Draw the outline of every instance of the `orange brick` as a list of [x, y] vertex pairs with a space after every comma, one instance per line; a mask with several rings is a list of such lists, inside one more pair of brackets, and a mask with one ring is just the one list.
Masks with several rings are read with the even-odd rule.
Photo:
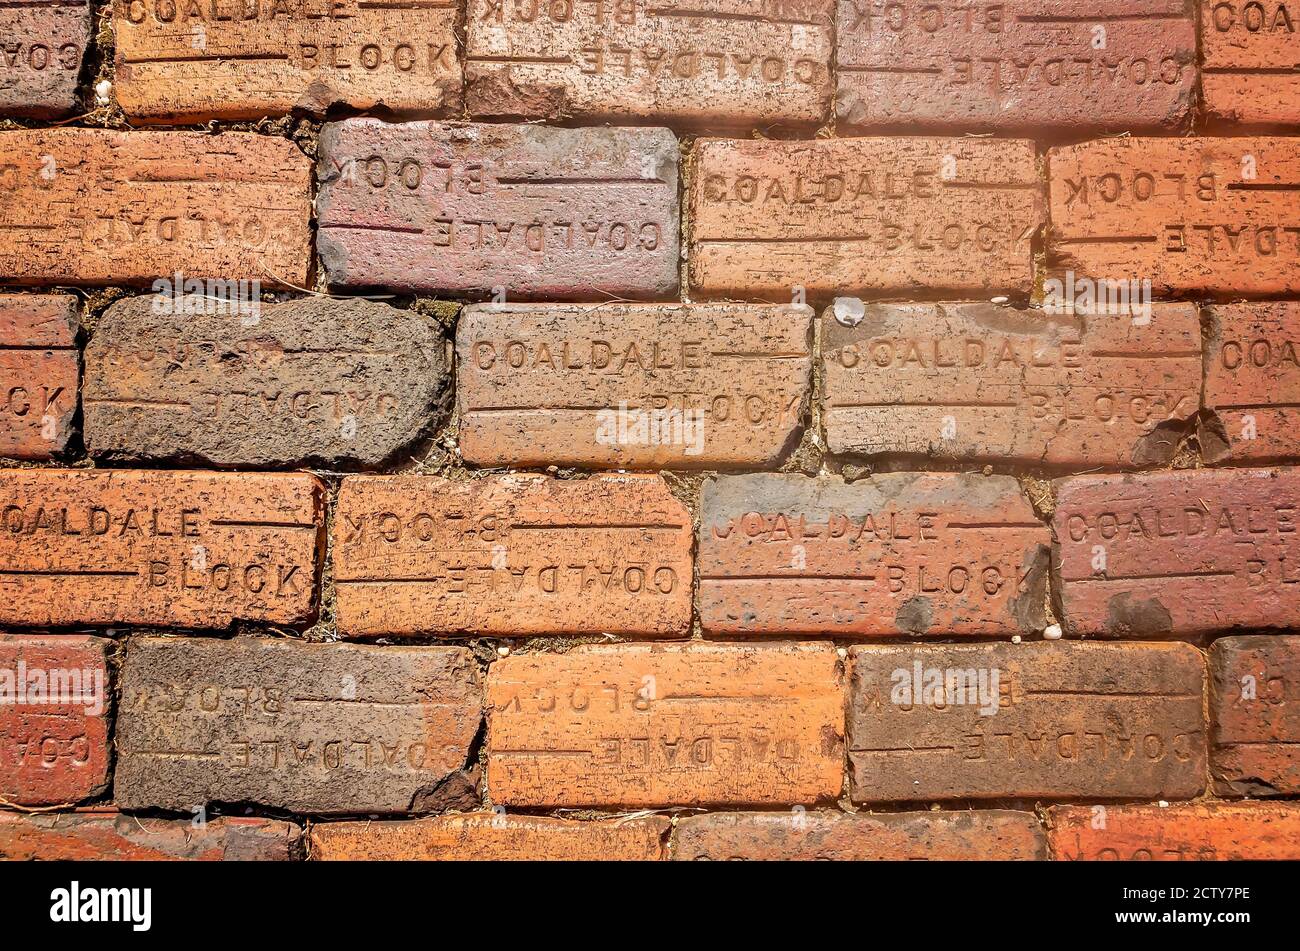
[[0, 186], [9, 196], [0, 211], [0, 284], [150, 284], [160, 276], [183, 272], [186, 278], [306, 283], [310, 256], [310, 162], [294, 143], [284, 139], [248, 133], [124, 132], [82, 128], [0, 131]]
[[216, 817], [197, 827], [191, 819], [166, 819], [123, 814], [109, 809], [29, 815], [0, 812], [0, 859], [28, 861], [165, 861], [186, 860], [209, 861], [289, 861], [301, 858], [301, 832], [298, 826], [284, 821], [250, 817]]
[[1259, 797], [1300, 794], [1300, 636], [1247, 636], [1216, 639], [1210, 650], [1212, 744], [1211, 749], [1211, 769], [1214, 788], [1219, 795]]
[[1216, 860], [1294, 860], [1300, 857], [1300, 804], [1203, 802], [1171, 805], [1165, 808], [1154, 806], [1061, 806], [1048, 809], [1049, 839], [1054, 859], [1060, 860], [1140, 860], [1153, 861]]
[[27, 459], [47, 459], [65, 450], [73, 431], [80, 370], [76, 345], [79, 333], [76, 299], [69, 295], [0, 295], [0, 456]]
[[493, 802], [522, 806], [654, 806], [718, 804], [796, 804], [831, 799], [840, 794], [843, 768], [843, 701], [839, 659], [831, 645], [823, 643], [750, 646], [696, 643], [687, 645], [637, 644], [580, 646], [567, 653], [517, 653], [493, 664], [488, 677], [488, 792]]
[[69, 113], [76, 108], [78, 80], [90, 35], [91, 7], [89, 0], [61, 0], [56, 4], [35, 0], [10, 0], [0, 8], [0, 36], [4, 37], [4, 57], [0, 62], [3, 78], [0, 82], [0, 115], [36, 118], [51, 118]]
[[606, 633], [624, 635], [687, 635], [691, 616], [691, 517], [658, 476], [597, 476], [583, 480], [559, 480], [524, 474], [458, 481], [422, 476], [356, 476], [345, 479], [339, 492], [333, 544], [338, 623], [343, 633], [358, 635], [480, 632], [501, 635]]
[[226, 474], [172, 471], [15, 469], [0, 471], [0, 615], [0, 625], [136, 624], [223, 628], [238, 620], [285, 624], [310, 622], [316, 615], [315, 591], [323, 542], [322, 483], [309, 474]]
[[654, 861], [664, 858], [664, 844], [670, 824], [668, 818], [656, 816], [632, 820], [582, 821], [486, 812], [444, 816], [425, 820], [314, 823], [310, 832], [310, 847], [312, 860], [453, 861]]
[[1292, 127], [1300, 121], [1300, 74], [1294, 69], [1300, 49], [1300, 10], [1286, 0], [1201, 0], [1202, 94], [1211, 120], [1247, 125], [1280, 125]]

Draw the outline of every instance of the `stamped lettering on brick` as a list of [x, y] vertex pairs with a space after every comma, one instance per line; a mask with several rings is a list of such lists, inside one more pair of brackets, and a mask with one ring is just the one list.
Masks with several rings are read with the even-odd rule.
[[1294, 860], [1300, 857], [1300, 803], [1175, 803], [1168, 806], [1118, 805], [1101, 808], [1088, 806], [1056, 806], [1047, 810], [1051, 849], [1055, 860], [1165, 861], [1260, 860]]
[[0, 858], [21, 861], [116, 861], [131, 860], [154, 861], [186, 860], [195, 861], [294, 861], [302, 858], [302, 836], [299, 826], [285, 821], [253, 817], [209, 817], [201, 827], [190, 818], [174, 819], [120, 813], [112, 810], [97, 810], [26, 815], [0, 811]]
[[60, 0], [56, 4], [45, 0], [8, 0], [0, 8], [0, 35], [3, 39], [0, 58], [0, 115], [33, 118], [52, 118], [72, 112], [77, 105], [77, 84], [90, 31], [91, 13], [89, 0]]
[[76, 299], [69, 295], [0, 295], [0, 456], [24, 459], [48, 459], [65, 450], [72, 433], [76, 411], [80, 363], [76, 347], [79, 331]]
[[1211, 748], [1211, 773], [1217, 795], [1261, 797], [1300, 793], [1300, 635], [1228, 637], [1216, 640], [1210, 650], [1212, 743]]
[[1300, 121], [1300, 73], [1295, 69], [1300, 48], [1300, 7], [1292, 0], [1201, 0], [1202, 89], [1206, 108], [1212, 119], [1231, 124], [1292, 127]]

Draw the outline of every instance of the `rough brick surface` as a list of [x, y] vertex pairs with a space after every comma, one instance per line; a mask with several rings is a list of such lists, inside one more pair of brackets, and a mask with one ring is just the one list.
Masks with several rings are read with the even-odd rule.
[[223, 628], [238, 619], [288, 625], [313, 619], [316, 608], [315, 590], [323, 541], [323, 484], [309, 474], [225, 474], [168, 471], [10, 469], [0, 474], [0, 625], [136, 624]]
[[446, 344], [430, 320], [377, 302], [313, 297], [280, 304], [262, 304], [258, 311], [239, 316], [156, 311], [172, 299], [147, 296], [116, 302], [102, 317], [86, 350], [86, 377], [83, 395], [85, 442], [91, 455], [118, 461], [175, 459], [227, 466], [274, 466], [313, 462], [330, 467], [347, 464], [379, 465], [434, 424], [449, 401]]
[[0, 131], [0, 192], [7, 196], [0, 208], [0, 284], [150, 285], [160, 276], [182, 272], [187, 278], [306, 283], [310, 253], [310, 163], [294, 143], [282, 138], [237, 132], [214, 135], [185, 132], [124, 132], [82, 128]]
[[1105, 0], [1091, 3], [1084, 14], [1074, 0], [1012, 0], [1008, 3], [965, 5], [928, 3], [923, 0], [838, 0], [836, 113], [844, 126], [866, 129], [891, 126], [965, 128], [977, 131], [1055, 127], [1073, 130], [1099, 127], [1119, 131], [1152, 128], [1170, 132], [1183, 128], [1189, 119], [1196, 79], [1196, 25], [1194, 0]]
[[1156, 297], [1173, 294], [1280, 294], [1300, 291], [1300, 277], [1295, 264], [1300, 248], [1300, 187], [1300, 146], [1295, 139], [1268, 137], [1212, 138], [1133, 138], [1117, 137], [1054, 149], [1048, 155], [1052, 222], [1047, 259], [1054, 272], [1070, 270], [1107, 281], [1150, 280]]
[[812, 310], [805, 306], [722, 305], [608, 305], [475, 305], [464, 311], [457, 324], [459, 447], [467, 463], [494, 466], [576, 465], [591, 468], [688, 468], [730, 466], [767, 467], [778, 462], [800, 433], [810, 394]]
[[504, 293], [507, 299], [606, 300], [612, 298], [656, 299], [677, 297], [679, 258], [676, 137], [666, 129], [565, 129], [520, 125], [451, 124], [423, 122], [393, 125], [369, 118], [325, 125], [319, 144], [318, 251], [329, 282], [341, 286], [373, 285], [484, 296]]
[[100, 795], [107, 787], [109, 776], [108, 724], [112, 695], [106, 656], [107, 640], [80, 636], [36, 636], [0, 634], [0, 802], [31, 806], [74, 802]]
[[285, 821], [251, 817], [220, 817], [208, 819], [204, 825], [196, 828], [191, 818], [172, 819], [126, 815], [108, 809], [69, 813], [26, 815], [0, 812], [0, 859], [30, 861], [169, 861], [173, 860], [210, 861], [290, 861], [302, 857], [301, 831], [298, 826]]
[[79, 333], [76, 299], [68, 295], [0, 295], [0, 456], [27, 459], [46, 459], [65, 450], [73, 432], [80, 368], [76, 346]]
[[664, 845], [671, 822], [665, 817], [657, 816], [628, 820], [582, 821], [489, 812], [481, 812], [412, 821], [340, 822], [314, 824], [310, 837], [312, 860], [454, 861], [656, 861], [664, 858]]
[[704, 126], [816, 125], [827, 115], [831, 89], [829, 70], [833, 41], [831, 0], [716, 0], [666, 5], [652, 0], [579, 1], [532, 4], [503, 0], [467, 0], [466, 94], [469, 111], [477, 117], [624, 119], [636, 116]]
[[672, 857], [676, 860], [862, 861], [867, 860], [909, 861], [914, 860], [1039, 860], [1047, 858], [1046, 839], [1035, 815], [1025, 812], [989, 810], [976, 812], [906, 812], [875, 815], [828, 812], [753, 813], [718, 813], [686, 817], [678, 821]]
[[839, 659], [830, 644], [750, 646], [698, 643], [582, 646], [564, 654], [518, 653], [493, 664], [488, 677], [488, 791], [493, 802], [519, 806], [652, 806], [720, 804], [799, 804], [835, 798], [841, 791], [843, 752], [843, 701]]
[[1106, 806], [1102, 812], [1091, 806], [1061, 806], [1048, 809], [1049, 839], [1054, 859], [1063, 860], [1181, 861], [1194, 860], [1276, 860], [1300, 858], [1300, 804], [1204, 802], [1172, 805], [1164, 809], [1156, 806]]
[[459, 4], [454, 0], [397, 0], [351, 4], [335, 0], [315, 0], [293, 5], [194, 6], [180, 14], [169, 0], [115, 0], [113, 18], [116, 41], [116, 96], [127, 115], [144, 120], [180, 124], [213, 119], [251, 119], [297, 111], [322, 114], [333, 107], [382, 108], [395, 114], [444, 115], [460, 109], [462, 72], [454, 32]]
[[1211, 688], [1211, 772], [1215, 790], [1219, 795], [1256, 797], [1300, 794], [1300, 636], [1248, 636], [1217, 639], [1209, 653]]
[[1103, 644], [1056, 642], [1020, 644], [862, 646], [850, 649], [852, 669], [848, 715], [848, 742], [852, 798], [858, 802], [1020, 798], [1142, 798], [1189, 799], [1200, 793], [1205, 784], [1206, 741], [1203, 709], [1204, 662], [1197, 648], [1186, 644]]
[[1220, 304], [1206, 308], [1209, 329], [1206, 341], [1204, 406], [1209, 412], [1199, 432], [1201, 448], [1208, 461], [1257, 462], [1300, 457], [1300, 304], [1289, 302]]
[[1043, 629], [1049, 537], [1014, 478], [961, 474], [883, 474], [851, 485], [832, 475], [812, 478], [799, 474], [757, 474], [716, 478], [703, 487], [699, 548], [699, 612], [704, 629], [710, 633], [774, 635], [817, 633], [850, 636], [989, 635], [1032, 632]]
[[385, 647], [239, 638], [231, 641], [145, 637], [132, 640], [123, 668], [114, 785], [115, 803], [126, 809], [157, 807], [183, 811], [212, 802], [247, 802], [312, 814], [401, 813], [461, 807], [474, 800], [476, 782], [466, 760], [482, 720], [482, 700], [477, 667], [468, 651], [449, 647]]
[[1032, 239], [1043, 221], [1043, 203], [1032, 142], [1013, 140], [898, 137], [799, 141], [698, 139], [689, 189], [691, 285], [698, 293], [789, 300], [796, 285], [810, 294], [887, 290], [1028, 290], [1031, 280]]
[[1300, 623], [1300, 537], [1297, 533], [1297, 509], [1300, 505], [1300, 469], [1187, 470], [1128, 476], [1085, 476], [1056, 483], [1057, 504], [1053, 520], [1055, 591], [1059, 597], [1067, 630], [1074, 634], [1141, 638], [1188, 635], [1253, 627], [1287, 627]]
[[425, 476], [356, 476], [344, 480], [338, 496], [333, 550], [339, 628], [350, 635], [480, 632], [501, 635], [605, 633], [623, 635], [686, 636], [691, 615], [692, 535], [690, 515], [658, 476], [613, 475], [563, 481], [523, 473], [457, 482]]
[[1291, 126], [1300, 123], [1300, 73], [1296, 73], [1297, 51], [1300, 47], [1300, 12], [1290, 0], [1264, 2], [1245, 0], [1201, 0], [1202, 91], [1206, 109], [1212, 120], [1243, 125]]
[[57, 117], [73, 111], [77, 102], [77, 83], [90, 33], [90, 0], [65, 0], [57, 5], [35, 0], [12, 0], [0, 8], [0, 36], [4, 37], [3, 55], [0, 59], [0, 115], [41, 118]]
[[850, 300], [838, 302], [823, 315], [821, 340], [824, 381], [824, 415], [829, 449], [835, 453], [904, 454], [971, 460], [1005, 460], [1093, 468], [1168, 463], [1177, 448], [1182, 427], [1177, 424], [1196, 415], [1200, 403], [1201, 369], [1200, 327], [1196, 307], [1190, 304], [1154, 304], [1145, 324], [1128, 314], [1060, 315], [981, 302], [860, 305]]

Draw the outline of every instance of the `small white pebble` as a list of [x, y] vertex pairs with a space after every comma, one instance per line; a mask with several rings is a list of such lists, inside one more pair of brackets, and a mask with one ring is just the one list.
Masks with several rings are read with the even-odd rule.
[[95, 87], [95, 94], [97, 103], [101, 104], [107, 104], [110, 100], [112, 85], [109, 80], [101, 80]]
[[1013, 635], [1010, 641], [1014, 644], [1021, 644], [1021, 639], [1020, 635]]
[[502, 646], [497, 649], [498, 656], [505, 657], [510, 654], [510, 648], [507, 646]]
[[847, 649], [843, 648], [837, 648], [837, 654], [840, 659], [843, 659], [847, 657]]
[[1169, 808], [1169, 801], [1160, 800], [1157, 805], [1161, 808]]
[[1062, 628], [1057, 624], [1053, 624], [1044, 629], [1043, 635], [1045, 639], [1052, 640], [1059, 639], [1063, 636]]
[[1004, 304], [1008, 303], [1009, 299], [1007, 296], [996, 296], [991, 298], [991, 302], [995, 304]]
[[837, 322], [846, 327], [855, 327], [863, 318], [865, 314], [865, 305], [859, 298], [840, 297], [834, 299], [832, 306], [833, 313]]

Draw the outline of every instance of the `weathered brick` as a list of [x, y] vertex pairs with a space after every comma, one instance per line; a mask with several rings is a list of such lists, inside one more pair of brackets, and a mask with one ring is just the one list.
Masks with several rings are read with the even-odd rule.
[[59, 0], [58, 4], [39, 0], [11, 0], [0, 7], [0, 35], [5, 38], [5, 57], [0, 74], [0, 115], [39, 118], [57, 117], [73, 111], [77, 103], [77, 84], [90, 34], [90, 0]]
[[295, 144], [285, 139], [237, 131], [215, 135], [187, 132], [114, 131], [84, 128], [0, 131], [0, 187], [8, 193], [0, 215], [0, 284], [149, 285], [160, 275], [184, 274], [187, 278], [232, 280], [259, 279], [266, 283], [306, 284], [310, 254], [310, 163]]
[[106, 657], [107, 640], [81, 636], [39, 636], [0, 634], [0, 802], [31, 806], [74, 802], [100, 795], [107, 787], [109, 776], [108, 719], [112, 696]]
[[1054, 273], [1062, 269], [1109, 281], [1150, 280], [1156, 296], [1175, 294], [1278, 294], [1300, 290], [1300, 273], [1294, 264], [1300, 251], [1300, 185], [1300, 146], [1295, 139], [1271, 137], [1213, 138], [1140, 138], [1116, 137], [1050, 150], [1048, 158], [1052, 225], [1049, 233], [1048, 262]]
[[610, 305], [491, 305], [473, 305], [461, 315], [457, 327], [459, 447], [467, 463], [492, 466], [578, 465], [594, 468], [691, 468], [730, 465], [768, 466], [777, 463], [798, 436], [808, 405], [810, 388], [812, 312], [809, 307], [735, 304]]
[[660, 119], [678, 124], [733, 127], [815, 125], [826, 117], [831, 93], [830, 66], [833, 40], [831, 0], [721, 0], [670, 7], [650, 0], [617, 0], [609, 4], [581, 0], [575, 3], [527, 4], [489, 0], [467, 0], [466, 101], [472, 116], [563, 120], [570, 117], [623, 120], [632, 117]]
[[1212, 728], [1210, 753], [1213, 787], [1219, 795], [1256, 797], [1300, 794], [1300, 636], [1247, 636], [1216, 639], [1209, 652]]
[[393, 125], [373, 119], [352, 119], [325, 125], [319, 144], [318, 251], [329, 282], [340, 287], [380, 285], [408, 290], [441, 291], [485, 296], [503, 293], [510, 299], [657, 299], [677, 297], [679, 262], [678, 144], [667, 129], [565, 129], [536, 126], [422, 122]]
[[1207, 307], [1208, 331], [1206, 340], [1204, 405], [1208, 413], [1200, 426], [1199, 441], [1208, 461], [1258, 462], [1300, 457], [1300, 304], [1293, 302], [1219, 304]]
[[839, 812], [747, 813], [715, 813], [678, 819], [672, 854], [674, 860], [734, 860], [807, 861], [926, 860], [949, 861], [974, 860], [1039, 860], [1047, 858], [1046, 840], [1042, 829], [1033, 813], [999, 810], [967, 812], [912, 812], [852, 815]]
[[720, 804], [797, 804], [832, 799], [841, 793], [843, 757], [843, 701], [839, 659], [830, 644], [728, 645], [696, 642], [688, 645], [638, 644], [580, 646], [567, 653], [517, 653], [493, 664], [488, 675], [488, 790], [493, 802], [522, 806], [652, 806]]
[[1049, 534], [1012, 477], [963, 474], [897, 474], [849, 484], [834, 476], [809, 477], [799, 474], [762, 474], [720, 477], [703, 485], [699, 548], [699, 613], [704, 630], [714, 633], [776, 635], [817, 633], [850, 636], [989, 635], [1036, 632], [1044, 628]]
[[337, 822], [313, 824], [310, 836], [311, 859], [324, 861], [393, 860], [498, 861], [656, 861], [664, 858], [664, 842], [671, 822], [661, 815], [627, 820], [584, 821], [484, 812], [409, 821]]
[[1175, 861], [1198, 860], [1275, 860], [1300, 858], [1300, 804], [1203, 802], [1157, 806], [1059, 806], [1048, 809], [1049, 836], [1053, 857], [1058, 860], [1120, 860]]
[[47, 459], [65, 450], [74, 428], [80, 368], [76, 347], [79, 331], [76, 299], [69, 295], [0, 295], [0, 456], [27, 459]]
[[251, 817], [216, 817], [197, 827], [191, 818], [170, 819], [129, 815], [107, 809], [74, 812], [28, 815], [0, 812], [0, 859], [30, 861], [168, 861], [172, 860], [231, 861], [293, 861], [301, 858], [302, 848], [300, 827], [284, 821]]
[[836, 116], [848, 127], [875, 128], [903, 125], [975, 130], [1044, 128], [1178, 131], [1188, 123], [1196, 80], [1196, 24], [1193, 0], [1104, 0], [1092, 3], [1082, 16], [1075, 0], [1022, 0], [986, 5], [940, 5], [921, 0], [838, 0]]
[[467, 766], [468, 753], [482, 721], [482, 698], [477, 667], [468, 650], [448, 647], [390, 647], [243, 638], [230, 639], [133, 638], [123, 666], [114, 787], [116, 803], [126, 809], [157, 807], [184, 811], [212, 802], [248, 802], [300, 812], [326, 814], [421, 812], [468, 805], [476, 801], [476, 776]]
[[689, 187], [691, 285], [697, 292], [790, 301], [793, 287], [803, 287], [807, 293], [852, 293], [869, 290], [1030, 290], [1033, 238], [1043, 222], [1043, 202], [1032, 142], [1017, 140], [898, 137], [800, 141], [698, 139]]
[[0, 624], [39, 626], [135, 624], [223, 628], [238, 620], [291, 624], [312, 621], [316, 610], [315, 592], [323, 541], [323, 483], [309, 474], [228, 474], [170, 471], [13, 469], [0, 472]]
[[824, 387], [824, 416], [829, 449], [835, 453], [908, 454], [967, 460], [1009, 460], [1076, 467], [1131, 466], [1169, 462], [1177, 448], [1185, 419], [1196, 416], [1200, 402], [1201, 372], [1200, 323], [1193, 304], [1152, 304], [1150, 313], [1075, 316], [980, 302], [958, 303], [865, 304], [851, 299], [838, 301], [824, 313], [821, 338]]
[[434, 325], [418, 315], [376, 302], [315, 297], [278, 304], [266, 303], [239, 318], [229, 313], [183, 313], [184, 305], [158, 313], [172, 298], [145, 296], [114, 303], [102, 317], [86, 350], [86, 379], [82, 398], [86, 446], [91, 455], [121, 461], [164, 459], [196, 460], [222, 466], [274, 466], [314, 462], [331, 468], [343, 464], [379, 465], [435, 424], [450, 401], [446, 344]]
[[357, 476], [344, 479], [338, 498], [333, 544], [338, 624], [343, 633], [358, 635], [480, 632], [501, 635], [606, 633], [633, 636], [686, 636], [691, 619], [692, 531], [690, 515], [658, 476], [610, 475], [581, 480], [559, 480], [521, 474], [460, 481], [422, 476]]
[[320, 115], [335, 106], [365, 110], [380, 107], [396, 114], [440, 115], [460, 111], [462, 72], [454, 33], [459, 0], [391, 0], [351, 4], [336, 0], [307, 0], [301, 4], [236, 3], [187, 8], [179, 17], [171, 0], [115, 0], [113, 8], [117, 100], [128, 115], [143, 120], [179, 124], [214, 119], [252, 119], [297, 111]]
[[1126, 637], [1185, 636], [1250, 627], [1287, 627], [1299, 624], [1300, 546], [1296, 510], [1300, 503], [1300, 469], [1213, 470], [1199, 469], [1124, 476], [1087, 476], [1057, 481], [1053, 533], [1056, 544], [1053, 567], [1067, 631], [1075, 634]]
[[1188, 644], [1112, 644], [1045, 642], [1015, 645], [1006, 642], [972, 645], [876, 645], [851, 648], [852, 670], [848, 716], [848, 749], [853, 800], [858, 802], [1022, 798], [1148, 798], [1189, 799], [1202, 792], [1205, 780], [1204, 663], [1199, 650]]
[[1201, 0], [1202, 94], [1210, 119], [1234, 124], [1291, 126], [1300, 123], [1300, 73], [1296, 73], [1300, 11], [1291, 0], [1256, 2], [1249, 0]]

